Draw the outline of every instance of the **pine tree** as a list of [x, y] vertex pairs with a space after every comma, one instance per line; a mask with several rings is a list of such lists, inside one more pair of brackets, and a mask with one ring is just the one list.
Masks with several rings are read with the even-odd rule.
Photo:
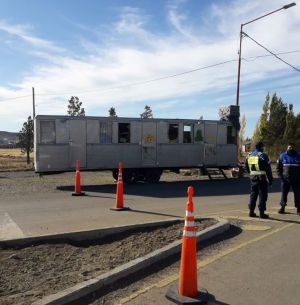
[[255, 144], [260, 141], [261, 141], [261, 136], [260, 125], [260, 121], [257, 122], [257, 123], [251, 139], [251, 149], [253, 150], [255, 148]]
[[117, 117], [117, 115], [114, 107], [112, 107], [108, 110], [109, 114], [109, 117]]
[[74, 96], [72, 96], [68, 102], [68, 109], [67, 113], [71, 116], [85, 116], [85, 112], [84, 108], [80, 107], [82, 106], [82, 102], [80, 102], [78, 97]]
[[295, 131], [293, 141], [295, 145], [297, 150], [300, 151], [300, 113], [298, 113], [295, 119]]
[[297, 124], [296, 118], [293, 111], [293, 105], [291, 104], [289, 104], [288, 108], [288, 112], [286, 116], [286, 124], [284, 132], [283, 139], [286, 144], [288, 144], [288, 142], [294, 142], [294, 140], [296, 140], [295, 136], [295, 132], [297, 128], [296, 122]]
[[31, 163], [30, 162], [30, 152], [34, 151], [33, 150], [34, 133], [33, 126], [33, 121], [30, 115], [27, 120], [27, 122], [24, 122], [23, 125], [22, 129], [19, 133], [19, 142], [18, 144], [21, 149], [21, 151], [24, 155], [26, 152], [27, 156], [27, 164]]
[[269, 105], [270, 97], [269, 93], [268, 93], [265, 99], [265, 101], [262, 108], [263, 112], [261, 115], [259, 120], [256, 125], [255, 130], [252, 137], [251, 149], [254, 149], [256, 143], [260, 141], [264, 141], [263, 136], [267, 127], [268, 120], [269, 116], [270, 104]]
[[283, 137], [286, 125], [287, 105], [283, 103], [282, 99], [277, 97], [276, 92], [272, 97], [270, 105], [270, 111], [269, 120], [267, 124], [267, 128], [264, 131], [263, 136], [263, 140], [266, 146], [266, 150], [272, 158], [277, 158], [277, 156], [283, 148]]
[[140, 113], [140, 117], [144, 119], [149, 118], [153, 118], [152, 110], [151, 110], [150, 106], [146, 105], [144, 109], [144, 111], [141, 115]]

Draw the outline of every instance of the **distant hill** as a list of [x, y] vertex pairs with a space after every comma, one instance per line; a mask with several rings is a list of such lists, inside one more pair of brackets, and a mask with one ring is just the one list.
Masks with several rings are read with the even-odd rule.
[[19, 133], [3, 131], [0, 131], [0, 145], [12, 145], [16, 144], [19, 140]]

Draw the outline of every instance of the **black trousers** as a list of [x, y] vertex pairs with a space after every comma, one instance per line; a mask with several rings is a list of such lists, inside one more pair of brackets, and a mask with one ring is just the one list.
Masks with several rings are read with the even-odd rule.
[[287, 198], [291, 187], [292, 187], [294, 194], [294, 201], [295, 207], [300, 208], [300, 181], [292, 181], [283, 179], [281, 182], [281, 198], [280, 205], [282, 206], [286, 206], [287, 204]]
[[265, 211], [266, 209], [266, 204], [268, 196], [268, 183], [265, 176], [255, 176], [250, 178], [251, 184], [251, 189], [249, 205], [249, 210], [253, 210], [254, 211], [256, 207], [256, 202], [259, 195], [259, 202], [258, 207], [261, 212]]

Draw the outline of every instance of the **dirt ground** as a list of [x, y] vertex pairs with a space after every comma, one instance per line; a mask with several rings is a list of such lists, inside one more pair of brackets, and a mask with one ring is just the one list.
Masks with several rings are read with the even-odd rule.
[[[93, 244], [48, 244], [32, 246], [18, 249], [0, 249], [0, 304], [5, 305], [11, 305], [16, 304], [23, 305], [29, 305], [41, 297], [61, 291], [78, 283], [95, 277], [116, 267], [139, 257], [143, 256], [176, 240], [181, 238], [183, 223], [180, 223], [166, 227], [134, 232], [129, 234], [125, 234], [121, 237], [104, 241], [94, 241]], [[197, 230], [201, 230], [215, 223], [215, 220], [208, 219], [197, 222]]]
[[31, 160], [30, 164], [27, 164], [27, 159], [26, 154], [22, 153], [20, 148], [9, 149], [1, 148], [0, 149], [0, 172], [5, 171], [27, 170], [33, 170], [33, 153], [30, 154], [30, 158]]
[[[74, 186], [75, 178], [75, 172], [68, 172], [59, 174], [47, 175], [42, 175], [36, 174], [32, 171], [25, 171], [15, 172], [0, 172], [0, 196], [14, 198], [12, 197], [26, 196], [26, 194], [42, 193], [52, 193], [59, 192], [66, 187], [70, 187]], [[81, 183], [83, 191], [86, 184], [90, 186], [97, 185], [111, 184], [115, 183], [111, 171], [97, 171], [93, 172], [85, 171], [87, 172], [81, 171]], [[209, 178], [206, 176], [199, 176], [198, 172], [194, 170], [183, 170], [178, 174], [166, 170], [161, 177], [160, 181], [168, 182], [169, 181], [187, 181], [205, 179]]]

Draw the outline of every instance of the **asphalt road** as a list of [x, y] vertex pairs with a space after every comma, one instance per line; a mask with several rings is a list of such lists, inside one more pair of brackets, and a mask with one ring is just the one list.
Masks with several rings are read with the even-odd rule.
[[[58, 185], [52, 184], [46, 188], [38, 186], [41, 182], [37, 179], [29, 180], [27, 187], [23, 186], [22, 192], [4, 192], [11, 187], [21, 188], [21, 179], [17, 180], [10, 178], [9, 183], [4, 185], [0, 198], [0, 239], [7, 239], [93, 229], [152, 221], [162, 220], [168, 218], [180, 218], [184, 216], [187, 193], [187, 187], [191, 185], [195, 190], [194, 203], [196, 215], [203, 216], [211, 214], [218, 215], [221, 211], [242, 210], [247, 209], [249, 186], [248, 178], [242, 179], [217, 180], [213, 181], [192, 179], [181, 181], [166, 181], [156, 184], [124, 185], [124, 206], [130, 207], [130, 211], [115, 212], [109, 209], [115, 206], [115, 197], [116, 185], [111, 183], [87, 185], [82, 185], [82, 189], [87, 193], [85, 197], [74, 197], [70, 195], [74, 190], [74, 186], [67, 183], [60, 183], [63, 177], [59, 176]], [[269, 196], [269, 206], [277, 205], [279, 198], [279, 181], [274, 186]], [[46, 177], [42, 182], [47, 184]]]

